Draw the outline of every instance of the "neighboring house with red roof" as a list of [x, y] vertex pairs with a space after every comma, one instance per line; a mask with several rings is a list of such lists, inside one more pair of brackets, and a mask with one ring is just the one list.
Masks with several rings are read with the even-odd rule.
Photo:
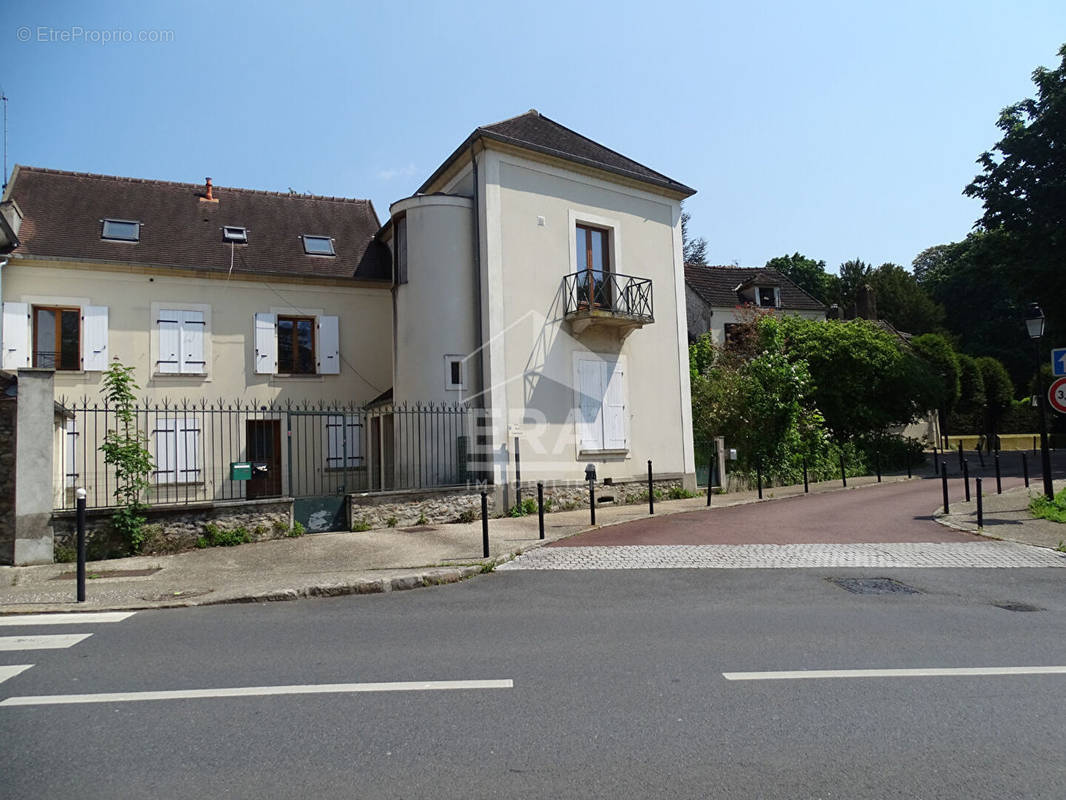
[[[393, 204], [383, 226], [368, 200], [261, 191], [90, 174], [16, 166], [4, 199], [0, 236], [2, 369], [55, 368], [56, 395], [98, 402], [103, 372], [114, 359], [134, 368], [147, 402], [343, 402], [366, 408], [387, 403], [462, 403], [483, 413], [475, 438], [484, 454], [474, 470], [498, 486], [513, 482], [513, 438], [520, 429], [523, 478], [581, 481], [589, 461], [613, 481], [645, 477], [649, 458], [658, 472], [694, 486], [680, 202], [695, 191], [534, 111], [475, 129], [412, 195]], [[404, 468], [404, 431], [397, 425], [370, 445], [382, 449], [382, 489]], [[457, 459], [454, 437], [438, 446]], [[417, 459], [438, 456], [435, 443]]]
[[710, 333], [715, 344], [723, 345], [729, 337], [732, 327], [742, 321], [738, 309], [748, 306], [811, 319], [825, 319], [827, 307], [774, 268], [745, 268], [730, 266], [709, 266], [685, 264], [685, 274], [687, 323], [689, 340], [694, 340], [703, 334]]

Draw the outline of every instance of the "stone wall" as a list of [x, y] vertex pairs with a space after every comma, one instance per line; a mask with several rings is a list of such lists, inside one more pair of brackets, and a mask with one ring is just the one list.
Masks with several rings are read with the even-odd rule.
[[0, 564], [12, 565], [14, 557], [15, 515], [16, 445], [16, 412], [17, 402], [15, 397], [0, 394]]
[[[390, 527], [408, 527], [416, 524], [470, 522], [480, 519], [480, 488], [392, 492], [383, 494], [350, 494], [350, 517], [356, 530]], [[588, 507], [588, 483], [558, 482], [545, 484], [544, 493], [548, 512]], [[647, 482], [634, 481], [617, 481], [612, 485], [596, 484], [597, 504], [630, 504], [647, 502]], [[663, 476], [653, 482], [656, 490], [662, 494], [656, 499], [668, 499], [671, 492], [682, 489], [682, 476]], [[497, 487], [487, 486], [489, 516], [504, 516], [510, 509], [496, 508]], [[523, 500], [531, 498], [536, 501], [536, 483], [524, 483], [522, 487]], [[508, 496], [513, 498], [514, 485], [509, 487]]]
[[[172, 553], [194, 548], [208, 523], [228, 532], [242, 527], [250, 534], [252, 541], [281, 538], [289, 534], [292, 523], [292, 500], [261, 500], [194, 504], [179, 506], [158, 506], [145, 510], [148, 539], [141, 553], [147, 555]], [[115, 538], [110, 529], [111, 510], [91, 510], [87, 512], [86, 531], [88, 558], [92, 560], [125, 555], [123, 543]], [[76, 546], [76, 516], [74, 511], [54, 512], [53, 522], [57, 560], [66, 560]]]

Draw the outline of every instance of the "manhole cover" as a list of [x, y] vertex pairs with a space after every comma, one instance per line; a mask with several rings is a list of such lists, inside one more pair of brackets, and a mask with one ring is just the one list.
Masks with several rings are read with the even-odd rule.
[[1018, 602], [1008, 602], [1004, 603], [993, 603], [994, 606], [1002, 609], [1014, 612], [1030, 612], [1043, 611], [1044, 609], [1030, 604]]
[[851, 593], [857, 594], [874, 595], [897, 594], [918, 594], [920, 591], [893, 579], [887, 578], [827, 578], [828, 581]]

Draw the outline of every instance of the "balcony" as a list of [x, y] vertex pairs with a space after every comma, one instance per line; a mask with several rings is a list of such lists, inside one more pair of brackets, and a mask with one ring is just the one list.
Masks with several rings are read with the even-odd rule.
[[591, 327], [602, 329], [613, 329], [623, 337], [632, 331], [654, 322], [652, 280], [608, 272], [586, 270], [565, 276], [564, 281], [564, 293], [565, 297], [564, 318], [569, 322], [574, 333], [579, 334]]

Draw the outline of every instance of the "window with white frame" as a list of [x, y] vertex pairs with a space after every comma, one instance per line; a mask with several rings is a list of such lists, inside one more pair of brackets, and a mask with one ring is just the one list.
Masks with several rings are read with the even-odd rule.
[[201, 481], [200, 468], [200, 421], [197, 417], [168, 416], [158, 418], [152, 431], [153, 445], [153, 456], [156, 466], [155, 477], [158, 484], [178, 484], [193, 483]]
[[331, 415], [325, 417], [326, 437], [326, 469], [336, 469], [357, 467], [363, 464], [362, 452], [363, 430], [361, 417], [357, 414]]
[[339, 330], [339, 317], [331, 315], [322, 315], [309, 312], [294, 314], [261, 312], [255, 315], [255, 337], [254, 370], [256, 374], [285, 375], [327, 375], [340, 373]]
[[460, 355], [447, 355], [444, 357], [445, 367], [445, 386], [446, 390], [461, 390], [465, 388], [465, 357]]
[[579, 449], [581, 453], [598, 451], [615, 452], [628, 450], [627, 393], [624, 356], [598, 356], [590, 354], [577, 356], [575, 366], [575, 386], [577, 398], [575, 412]]
[[67, 371], [105, 371], [108, 366], [108, 306], [81, 305], [79, 301], [57, 299], [37, 302], [3, 302], [2, 323], [3, 354], [0, 366], [5, 369], [17, 369], [31, 366]]
[[780, 308], [780, 290], [778, 287], [766, 286], [756, 287], [756, 295], [757, 305], [761, 307]]
[[155, 373], [163, 374], [205, 375], [207, 371], [206, 348], [207, 334], [207, 315], [204, 310], [185, 308], [158, 308], [156, 312], [155, 323], [158, 344], [155, 363]]

